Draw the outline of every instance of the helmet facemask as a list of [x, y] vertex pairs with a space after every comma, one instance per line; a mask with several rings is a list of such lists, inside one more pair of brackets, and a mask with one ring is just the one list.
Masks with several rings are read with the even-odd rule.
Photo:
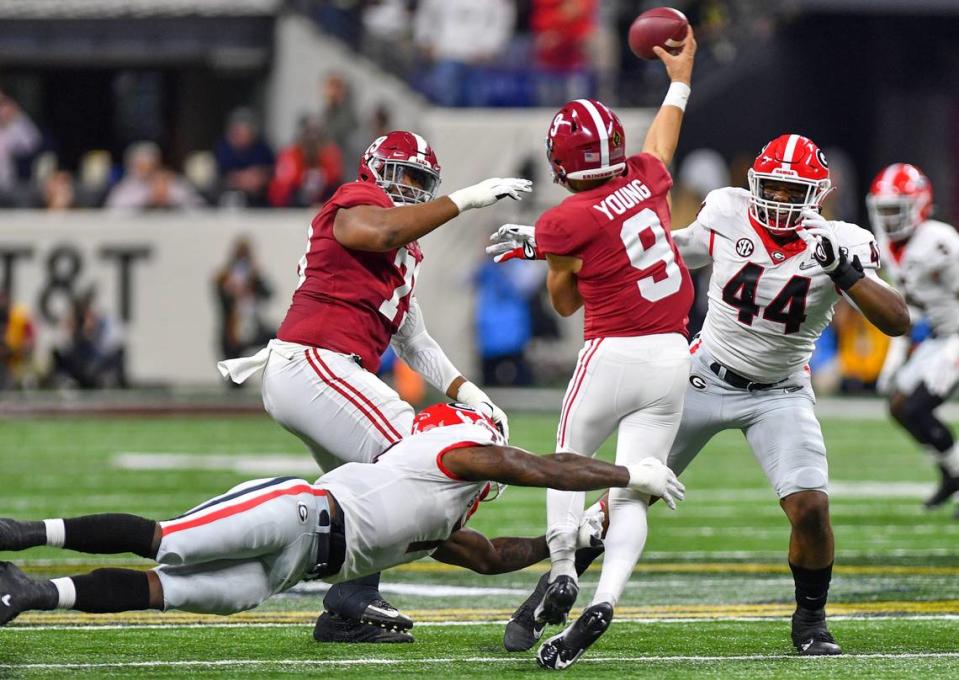
[[900, 241], [909, 237], [921, 221], [919, 203], [914, 197], [901, 195], [869, 195], [866, 200], [870, 221], [874, 231], [884, 234], [890, 241]]
[[382, 188], [396, 205], [412, 205], [426, 202], [432, 200], [440, 183], [440, 177], [435, 171], [412, 162], [374, 158], [367, 164], [375, 177], [376, 184]]
[[[759, 173], [751, 168], [748, 172], [748, 179], [751, 196], [749, 206], [749, 215], [763, 227], [776, 234], [785, 235], [793, 232], [801, 225], [802, 217], [801, 213], [805, 209], [819, 210], [824, 199], [832, 190], [830, 179], [813, 180], [775, 174]], [[779, 201], [767, 197], [773, 183], [787, 186], [791, 200]]]

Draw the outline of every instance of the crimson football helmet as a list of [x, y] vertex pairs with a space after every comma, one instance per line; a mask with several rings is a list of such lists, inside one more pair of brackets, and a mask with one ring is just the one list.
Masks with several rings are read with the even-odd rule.
[[[468, 405], [460, 403], [440, 403], [428, 407], [417, 414], [413, 421], [412, 430], [413, 434], [425, 432], [436, 428], [467, 424], [479, 425], [488, 428], [496, 435], [495, 441], [503, 443], [502, 435], [496, 423], [488, 416]], [[502, 482], [488, 482], [479, 495], [478, 500], [483, 502], [495, 500], [501, 496], [508, 486]]]
[[435, 153], [423, 137], [415, 133], [404, 131], [394, 131], [376, 139], [363, 154], [359, 166], [359, 180], [376, 183], [389, 195], [395, 205], [406, 205], [420, 203], [432, 200], [440, 183], [440, 168]]
[[625, 132], [621, 122], [614, 112], [596, 99], [578, 99], [568, 103], [554, 116], [546, 139], [547, 155], [554, 177], [554, 182], [565, 185], [568, 180], [590, 180], [608, 178], [621, 174], [626, 167]]
[[[786, 134], [778, 137], [765, 145], [748, 172], [748, 180], [751, 196], [748, 215], [758, 224], [775, 233], [793, 232], [801, 224], [801, 210], [806, 209], [819, 210], [824, 199], [832, 190], [827, 161], [820, 148], [808, 138], [797, 134]], [[770, 193], [766, 183], [784, 183], [795, 189], [793, 201], [777, 201], [767, 197]]]
[[912, 164], [895, 163], [882, 170], [872, 182], [866, 201], [871, 223], [874, 231], [883, 233], [892, 241], [899, 241], [909, 238], [920, 223], [928, 219], [933, 207], [933, 195], [931, 183], [921, 170]]

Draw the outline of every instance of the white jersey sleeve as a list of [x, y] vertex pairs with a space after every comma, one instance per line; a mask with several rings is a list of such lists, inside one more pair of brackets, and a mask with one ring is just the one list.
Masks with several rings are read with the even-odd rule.
[[702, 224], [697, 220], [686, 227], [672, 232], [672, 237], [687, 267], [691, 269], [696, 269], [704, 267], [710, 264], [712, 260], [710, 247], [713, 237], [712, 233]]
[[338, 582], [377, 572], [398, 564], [414, 561], [430, 554], [455, 531], [463, 527], [476, 509], [481, 496], [489, 483], [459, 479], [443, 466], [443, 457], [449, 451], [468, 446], [504, 445], [505, 441], [495, 428], [474, 424], [464, 424], [434, 429], [409, 436], [385, 452], [372, 464], [349, 463], [323, 475], [316, 484], [330, 492], [343, 510], [346, 536], [346, 554], [343, 566], [338, 574], [326, 580]]

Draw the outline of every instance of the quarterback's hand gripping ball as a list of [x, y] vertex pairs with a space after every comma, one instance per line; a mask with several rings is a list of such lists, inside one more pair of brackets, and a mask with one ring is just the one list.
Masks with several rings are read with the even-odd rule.
[[499, 263], [514, 259], [521, 259], [530, 260], [545, 259], [545, 255], [538, 249], [535, 240], [535, 231], [533, 226], [510, 224], [505, 224], [490, 236], [490, 240], [494, 243], [486, 248], [487, 255], [493, 258], [494, 262]]
[[515, 200], [522, 200], [522, 194], [531, 192], [533, 183], [529, 180], [518, 178], [490, 178], [479, 183], [456, 191], [448, 195], [456, 205], [461, 213], [467, 210], [489, 206], [508, 196]]
[[658, 58], [653, 47], [660, 47], [674, 54], [681, 49], [688, 34], [689, 24], [684, 14], [678, 10], [667, 7], [657, 7], [642, 13], [635, 19], [628, 32], [628, 44], [635, 55], [643, 59], [652, 60]]
[[643, 459], [638, 463], [626, 466], [630, 475], [629, 483], [627, 488], [652, 496], [661, 497], [668, 506], [675, 511], [677, 502], [683, 500], [685, 496], [685, 487], [678, 479], [673, 471], [657, 458], [651, 456]]

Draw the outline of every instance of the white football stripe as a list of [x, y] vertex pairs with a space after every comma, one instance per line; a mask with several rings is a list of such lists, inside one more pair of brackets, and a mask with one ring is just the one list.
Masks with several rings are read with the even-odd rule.
[[609, 137], [608, 132], [599, 111], [591, 101], [584, 99], [579, 99], [575, 101], [582, 105], [590, 115], [598, 132], [600, 141], [601, 161], [601, 167], [605, 167], [609, 166], [610, 153], [609, 152]]
[[416, 140], [418, 149], [417, 150], [418, 154], [425, 158], [426, 153], [428, 145], [426, 141], [423, 137], [418, 134], [414, 132], [415, 133], [411, 133]]
[[903, 164], [899, 163], [896, 163], [889, 166], [884, 172], [879, 182], [882, 186], [888, 183], [891, 183], [895, 176], [900, 170]]
[[785, 149], [783, 161], [786, 164], [791, 164], [793, 160], [794, 153], [799, 140], [799, 135], [795, 134], [790, 135], [790, 136]]

